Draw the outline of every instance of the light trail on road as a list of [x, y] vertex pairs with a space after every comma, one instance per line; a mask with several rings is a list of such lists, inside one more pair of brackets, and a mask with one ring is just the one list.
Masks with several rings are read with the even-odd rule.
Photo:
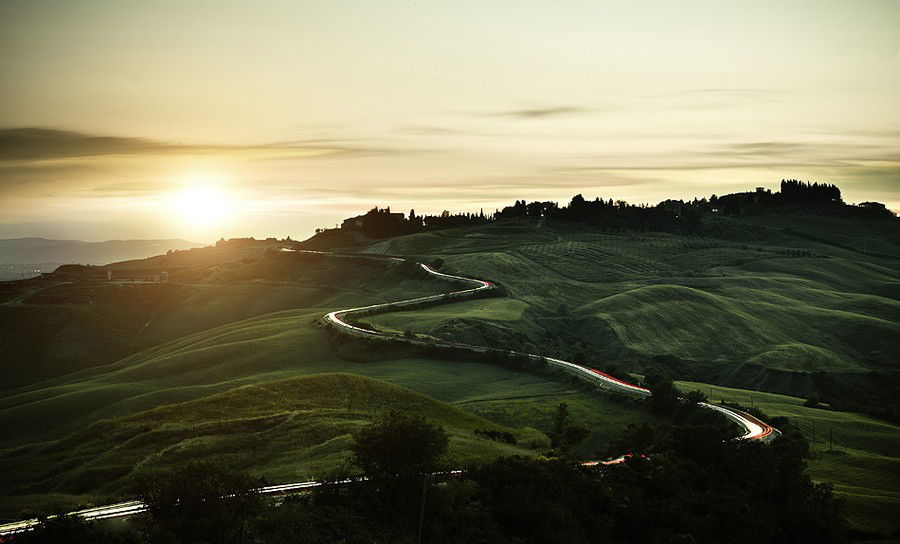
[[[429, 342], [359, 327], [342, 319], [356, 313], [376, 310], [391, 311], [428, 302], [451, 301], [448, 297], [462, 298], [484, 290], [495, 289], [496, 285], [489, 281], [438, 272], [424, 263], [416, 263], [424, 270], [437, 278], [474, 284], [478, 287], [448, 293], [330, 312], [325, 317], [326, 322], [347, 333], [400, 341], [416, 344], [434, 343], [484, 353], [488, 348], [453, 342], [435, 341]], [[602, 371], [555, 358], [532, 354], [512, 352], [517, 355], [523, 355], [535, 360], [543, 360], [600, 387], [630, 396], [647, 397], [652, 394], [649, 389], [616, 378]], [[739, 439], [745, 440], [756, 439], [765, 439], [778, 431], [748, 413], [730, 407], [705, 403], [699, 403], [703, 407], [715, 410], [743, 428], [745, 432]], [[404, 258], [386, 257], [396, 262], [407, 262]], [[336, 255], [323, 252], [314, 252], [325, 255]], [[379, 258], [371, 256], [364, 256], [370, 258]]]

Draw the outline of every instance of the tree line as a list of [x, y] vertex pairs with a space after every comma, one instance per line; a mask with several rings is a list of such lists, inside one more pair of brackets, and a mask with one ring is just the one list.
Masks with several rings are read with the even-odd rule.
[[842, 200], [840, 188], [833, 184], [783, 179], [777, 192], [761, 188], [751, 191], [691, 200], [665, 200], [656, 205], [636, 205], [620, 200], [596, 198], [588, 200], [581, 194], [575, 195], [567, 205], [560, 206], [557, 202], [516, 200], [514, 204], [487, 214], [482, 210], [477, 213], [452, 213], [446, 210], [437, 215], [417, 215], [413, 209], [407, 214], [391, 212], [391, 208], [373, 208], [363, 215], [345, 220], [340, 229], [360, 232], [371, 238], [383, 238], [441, 229], [480, 225], [500, 220], [519, 219], [550, 219], [572, 223], [579, 223], [606, 230], [628, 230], [670, 232], [685, 235], [701, 234], [703, 230], [702, 216], [712, 214], [737, 216], [770, 213], [815, 213], [874, 219], [894, 218], [894, 214], [881, 203], [864, 202], [857, 206], [846, 205]]

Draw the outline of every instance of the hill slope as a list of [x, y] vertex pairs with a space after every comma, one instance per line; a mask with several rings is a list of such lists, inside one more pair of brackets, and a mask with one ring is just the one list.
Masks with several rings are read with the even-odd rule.
[[[576, 225], [499, 222], [484, 226], [423, 233], [379, 241], [359, 250], [366, 253], [409, 255], [427, 260], [444, 259], [446, 269], [494, 279], [507, 287], [513, 299], [495, 303], [490, 311], [485, 304], [459, 305], [460, 313], [448, 314], [449, 307], [372, 317], [378, 326], [482, 343], [495, 343], [522, 350], [528, 342], [549, 355], [569, 357], [582, 350], [600, 366], [614, 362], [639, 371], [660, 355], [676, 375], [697, 380], [804, 396], [816, 395], [847, 404], [866, 396], [896, 407], [895, 387], [900, 385], [900, 372], [894, 355], [900, 348], [900, 258], [885, 256], [900, 240], [897, 223], [798, 217], [789, 218], [793, 234], [788, 233], [769, 216], [748, 219], [715, 218], [705, 237], [686, 237], [663, 233], [602, 233]], [[880, 248], [877, 255], [854, 250], [852, 246]]]
[[[100, 421], [66, 438], [39, 445], [4, 451], [0, 456], [0, 487], [10, 494], [0, 500], [9, 510], [39, 506], [47, 498], [30, 494], [82, 495], [97, 497], [126, 497], [134, 472], [151, 472], [196, 458], [216, 459], [254, 470], [274, 482], [289, 482], [320, 478], [348, 459], [353, 433], [383, 411], [395, 409], [418, 414], [445, 427], [451, 439], [446, 462], [451, 466], [462, 466], [468, 461], [489, 459], [503, 455], [527, 455], [550, 444], [546, 436], [534, 430], [501, 427], [463, 410], [385, 382], [348, 374], [321, 374], [248, 385], [180, 404], [172, 404], [128, 416]], [[498, 443], [473, 434], [476, 429], [509, 432], [517, 438], [517, 444]]]
[[568, 402], [579, 420], [591, 427], [591, 434], [581, 452], [590, 454], [602, 448], [627, 424], [644, 420], [648, 416], [641, 410], [611, 402], [607, 397], [543, 377], [467, 360], [436, 360], [411, 353], [371, 352], [360, 361], [343, 360], [334, 349], [332, 337], [315, 323], [328, 309], [284, 311], [237, 322], [191, 335], [147, 349], [109, 365], [91, 368], [7, 392], [0, 400], [0, 427], [7, 431], [0, 448], [61, 438], [98, 420], [206, 396], [244, 384], [325, 372], [352, 372], [395, 383], [507, 425], [551, 427], [553, 410], [559, 402]]
[[4, 354], [0, 364], [4, 377], [0, 390], [13, 388], [114, 361], [160, 343], [252, 317], [287, 309], [337, 307], [391, 300], [441, 292], [446, 286], [406, 268], [371, 259], [337, 260], [313, 255], [269, 252], [257, 250], [235, 251], [225, 247], [180, 252], [135, 262], [117, 263], [111, 266], [117, 271], [130, 266], [146, 270], [188, 270], [195, 280], [166, 283], [123, 281], [99, 281], [22, 282], [7, 289], [6, 302], [0, 305], [0, 347]]

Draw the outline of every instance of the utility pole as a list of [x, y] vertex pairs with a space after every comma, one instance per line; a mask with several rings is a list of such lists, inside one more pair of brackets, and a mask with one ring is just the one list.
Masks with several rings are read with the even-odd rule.
[[428, 474], [423, 478], [422, 496], [419, 520], [417, 539], [417, 544], [421, 544], [422, 540], [426, 500], [427, 486], [432, 474]]

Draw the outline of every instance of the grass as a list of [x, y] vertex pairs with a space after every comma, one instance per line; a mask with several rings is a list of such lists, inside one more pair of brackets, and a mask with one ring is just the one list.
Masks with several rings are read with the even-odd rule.
[[[436, 293], [446, 289], [446, 285], [409, 272], [401, 267], [371, 260], [341, 260], [302, 255], [276, 253], [260, 256], [249, 262], [218, 263], [216, 279], [210, 282], [159, 284], [92, 282], [78, 282], [48, 287], [24, 299], [22, 305], [0, 306], [0, 343], [5, 355], [1, 368], [4, 374], [0, 390], [7, 390], [92, 367], [111, 363], [136, 352], [171, 340], [261, 315], [300, 308], [336, 308]], [[192, 262], [201, 270], [217, 252], [214, 247], [138, 261], [144, 263], [164, 259]], [[203, 259], [186, 260], [197, 252]], [[24, 360], [30, 361], [28, 365], [13, 364]]]
[[478, 398], [501, 395], [544, 398], [549, 411], [554, 406], [553, 397], [570, 394], [582, 397], [600, 407], [604, 404], [603, 397], [574, 391], [569, 386], [528, 374], [509, 371], [495, 366], [462, 360], [453, 362], [411, 357], [396, 357], [378, 361], [352, 362], [339, 359], [332, 351], [330, 336], [313, 322], [324, 313], [324, 309], [276, 313], [213, 329], [151, 348], [107, 366], [84, 371], [13, 391], [0, 400], [0, 424], [9, 431], [6, 446], [62, 437], [94, 421], [207, 395], [240, 385], [290, 376], [337, 371], [348, 371], [390, 381], [446, 402], [465, 402], [473, 411], [479, 408]]
[[[860, 364], [860, 354], [877, 356], [871, 348], [890, 350], [900, 347], [900, 326], [895, 322], [865, 314], [804, 303], [799, 288], [791, 297], [762, 289], [729, 287], [726, 281], [717, 289], [677, 285], [652, 285], [640, 287], [586, 305], [580, 310], [597, 316], [610, 324], [626, 345], [642, 353], [666, 353], [687, 359], [712, 358], [723, 361], [740, 361], [749, 353], [749, 361], [772, 369], [809, 372], [844, 372], [863, 371], [873, 367]], [[866, 342], [877, 338], [881, 341]]]
[[432, 307], [411, 311], [395, 312], [364, 317], [360, 321], [373, 325], [376, 329], [394, 332], [410, 331], [428, 336], [438, 336], [457, 341], [479, 344], [481, 334], [472, 335], [472, 319], [478, 323], [493, 328], [492, 334], [502, 334], [504, 328], [508, 332], [510, 326], [515, 326], [522, 318], [523, 311], [527, 308], [527, 304], [518, 300], [507, 298], [488, 298]]
[[[217, 404], [216, 418], [228, 419], [237, 412], [247, 426], [237, 427], [227, 436], [206, 436], [206, 424], [192, 423], [178, 428], [178, 445], [155, 442], [142, 451], [147, 458], [153, 451], [174, 453], [183, 450], [194, 456], [218, 455], [226, 446], [250, 456], [259, 447], [254, 438], [275, 419], [256, 415], [256, 397], [242, 397], [247, 404], [236, 411], [225, 407], [224, 397], [209, 397], [245, 385], [337, 372], [350, 372], [402, 386], [468, 413], [515, 429], [520, 436], [534, 427], [545, 431], [552, 428], [552, 415], [559, 402], [568, 402], [576, 422], [588, 426], [591, 432], [579, 453], [589, 458], [609, 448], [609, 443], [626, 425], [646, 419], [643, 409], [614, 403], [609, 397], [537, 376], [479, 362], [434, 360], [422, 357], [396, 356], [354, 363], [336, 357], [328, 333], [314, 324], [326, 309], [306, 310], [273, 313], [212, 329], [158, 345], [103, 367], [91, 368], [11, 392], [0, 399], [0, 426], [8, 431], [1, 452], [21, 454], [22, 466], [34, 463], [51, 471], [69, 467], [67, 459], [77, 458], [70, 445], [80, 443], [86, 429], [104, 420], [143, 422], [145, 410], [187, 414]], [[117, 481], [128, 476], [123, 465], [86, 465], [71, 473], [71, 486], [65, 488], [71, 496], [92, 492], [97, 482], [108, 480]], [[35, 486], [14, 491], [32, 504], [50, 507], [59, 488], [40, 478]], [[346, 451], [346, 440], [316, 445], [326, 460]], [[312, 458], [308, 461], [295, 456], [284, 460], [283, 468], [325, 466]], [[95, 442], [85, 451], [98, 456], [109, 449], [107, 442]], [[311, 426], [296, 431], [297, 440], [305, 431], [315, 435], [317, 427]], [[275, 461], [260, 461], [260, 466], [275, 466]], [[287, 477], [288, 473], [274, 471], [272, 476]]]
[[[180, 404], [170, 404], [128, 416], [99, 421], [63, 439], [6, 451], [0, 455], [0, 488], [12, 491], [3, 501], [7, 513], [17, 508], [34, 509], [67, 499], [73, 504], [91, 497], [99, 501], [127, 498], [134, 473], [146, 473], [196, 458], [215, 459], [251, 469], [275, 483], [319, 479], [349, 460], [353, 432], [387, 410], [394, 409], [419, 414], [447, 429], [451, 443], [444, 462], [454, 467], [507, 455], [532, 455], [550, 445], [547, 437], [535, 429], [502, 427], [461, 409], [389, 383], [351, 374], [316, 374], [248, 385]], [[478, 429], [513, 433], [518, 442], [514, 445], [487, 440], [473, 434]], [[50, 497], [39, 499], [34, 496], [49, 492]]]
[[897, 529], [896, 513], [900, 510], [900, 426], [855, 413], [834, 411], [803, 406], [804, 399], [781, 395], [689, 382], [677, 382], [677, 386], [683, 391], [700, 390], [716, 401], [721, 400], [755, 406], [770, 416], [786, 416], [803, 431], [812, 448], [812, 457], [809, 461], [809, 473], [815, 480], [833, 483], [835, 492], [845, 500], [848, 517], [855, 526], [884, 533], [890, 533]]
[[[601, 367], [610, 361], [628, 365], [656, 355], [672, 354], [704, 380], [806, 396], [824, 373], [858, 385], [861, 399], [867, 397], [869, 371], [896, 372], [895, 354], [900, 350], [900, 288], [896, 260], [781, 233], [764, 219], [720, 219], [714, 226], [715, 237], [693, 238], [651, 233], [599, 233], [572, 226], [503, 223], [381, 240], [359, 251], [444, 259], [446, 270], [498, 280], [511, 292], [508, 298], [480, 300], [371, 317], [378, 327], [565, 357], [583, 349]], [[605, 450], [611, 438], [626, 425], [646, 418], [644, 411], [549, 379], [464, 360], [445, 361], [400, 354], [355, 363], [337, 357], [329, 336], [314, 321], [331, 309], [445, 290], [448, 285], [386, 268], [384, 263], [264, 255], [239, 263], [221, 261], [204, 251], [201, 265], [215, 267], [215, 274], [140, 309], [133, 324], [99, 313], [76, 292], [70, 298], [26, 300], [25, 309], [43, 314], [11, 314], [23, 308], [2, 307], [5, 333], [21, 318], [28, 324], [19, 333], [0, 337], [3, 347], [26, 341], [38, 354], [86, 349], [45, 373], [41, 366], [4, 365], [4, 373], [22, 372], [20, 384], [9, 384], [0, 399], [0, 427], [8, 432], [0, 447], [22, 446], [23, 457], [55, 456], [57, 470], [68, 470], [63, 454], [45, 448], [66, 443], [66, 437], [108, 418], [123, 422], [174, 403], [197, 402], [242, 386], [325, 373], [350, 372], [396, 384], [523, 433], [528, 426], [547, 430], [557, 402], [567, 402], [576, 419], [593, 431], [580, 453], [586, 457]], [[896, 452], [886, 445], [896, 441], [896, 426], [880, 427], [869, 417], [802, 408], [800, 398], [754, 393], [771, 404], [765, 412], [798, 410], [798, 421], [839, 422], [847, 434], [843, 454], [824, 454], [818, 444], [810, 469], [815, 478], [835, 480], [856, 524], [888, 529], [887, 514], [897, 509]], [[217, 455], [226, 450], [254, 451], [256, 432], [279, 419], [259, 414], [243, 421], [227, 439], [215, 434], [186, 434], [151, 455]], [[66, 497], [97, 482], [125, 478], [124, 466], [88, 464], [73, 472]], [[840, 234], [841, 246], [879, 239], [880, 256], [896, 235], [855, 224], [844, 230], [835, 222], [820, 236]], [[347, 443], [310, 441], [307, 461], [266, 459], [275, 472], [336, 457]], [[98, 361], [95, 348], [120, 336], [128, 340]], [[822, 222], [794, 217], [791, 229], [813, 232]], [[56, 322], [84, 324], [61, 337]], [[296, 435], [319, 436], [320, 427], [309, 426]], [[133, 297], [117, 297], [110, 308], [131, 301]], [[216, 425], [197, 424], [198, 432]], [[41, 297], [59, 296], [48, 289]], [[888, 486], [877, 482], [886, 473]]]
[[[809, 469], [814, 479], [834, 482], [836, 491], [846, 499], [849, 517], [855, 525], [887, 533], [897, 528], [893, 518], [900, 509], [899, 427], [864, 415], [805, 408], [801, 397], [818, 393], [824, 377], [833, 376], [828, 392], [875, 403], [896, 402], [896, 393], [869, 372], [897, 375], [896, 353], [900, 352], [900, 279], [897, 257], [898, 230], [895, 225], [813, 217], [766, 217], [743, 219], [717, 218], [711, 226], [712, 236], [693, 238], [654, 233], [597, 233], [565, 225], [550, 225], [538, 230], [532, 225], [510, 224], [421, 234], [378, 242], [362, 251], [441, 258], [449, 270], [478, 275], [501, 282], [511, 292], [511, 298], [369, 317], [377, 327], [476, 343], [487, 343], [566, 357], [584, 349], [598, 366], [669, 354], [682, 360], [673, 370], [745, 389], [703, 385], [717, 397], [748, 403], [749, 395], [768, 414], [790, 416], [810, 434], [815, 423], [818, 435]], [[832, 432], [840, 450], [828, 452], [822, 440], [825, 432]], [[780, 232], [784, 228], [835, 242], [826, 243]]]
[[[580, 349], [594, 353], [600, 362], [619, 359], [627, 352], [638, 358], [671, 355], [709, 369], [708, 381], [749, 388], [765, 388], [781, 381], [790, 383], [792, 389], [775, 391], [806, 395], [814, 389], [812, 374], [824, 372], [839, 375], [896, 371], [894, 354], [900, 351], [900, 284], [897, 260], [853, 252], [840, 247], [784, 234], [761, 218], [738, 220], [719, 218], [713, 233], [728, 232], [723, 223], [752, 238], [737, 241], [724, 237], [684, 237], [662, 233], [600, 233], [568, 225], [547, 225], [537, 230], [533, 224], [508, 223], [419, 234], [380, 241], [360, 251], [412, 255], [428, 259], [443, 258], [448, 269], [494, 279], [508, 288], [513, 300], [484, 304], [460, 305], [418, 313], [409, 312], [374, 317], [372, 322], [396, 331], [408, 329], [425, 334], [483, 343], [498, 342], [520, 350], [526, 336], [533, 344], [550, 347], [555, 355], [568, 356]], [[898, 238], [893, 224], [866, 225], [857, 221], [832, 219], [828, 233], [838, 233], [843, 223], [854, 239], [841, 238], [843, 244], [865, 245], [870, 240], [893, 241]], [[789, 223], [798, 231], [812, 231], [823, 222], [818, 218], [792, 218]], [[572, 330], [597, 332], [559, 343], [554, 339]], [[809, 375], [808, 380], [778, 378], [796, 373]]]

